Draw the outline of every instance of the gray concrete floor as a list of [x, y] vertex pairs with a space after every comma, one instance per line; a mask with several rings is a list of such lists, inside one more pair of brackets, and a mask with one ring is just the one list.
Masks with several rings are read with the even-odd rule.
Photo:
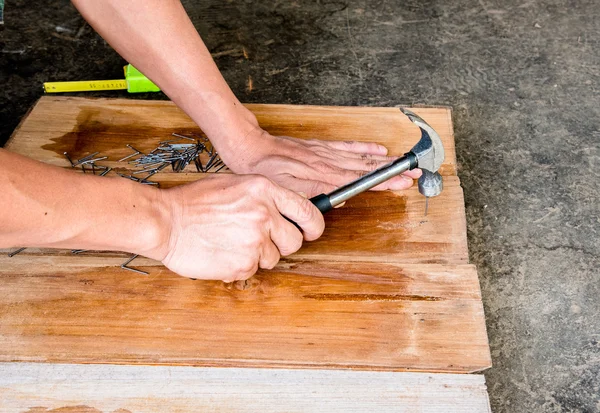
[[[460, 176], [465, 191], [471, 260], [479, 267], [494, 367], [485, 373], [494, 412], [600, 412], [600, 209], [599, 202], [600, 136], [600, 4], [595, 0], [515, 0], [303, 1], [208, 1], [184, 1], [191, 17], [213, 53], [222, 53], [217, 62], [238, 97], [247, 102], [341, 105], [446, 105], [453, 106]], [[0, 144], [5, 140], [29, 107], [41, 94], [42, 81], [119, 77], [123, 61], [96, 35], [90, 31], [66, 0], [7, 0], [6, 29], [0, 33]], [[252, 92], [246, 87], [249, 75], [253, 80]], [[129, 97], [162, 98], [159, 94]], [[56, 26], [72, 30], [57, 34]], [[246, 48], [248, 60], [239, 50]]]

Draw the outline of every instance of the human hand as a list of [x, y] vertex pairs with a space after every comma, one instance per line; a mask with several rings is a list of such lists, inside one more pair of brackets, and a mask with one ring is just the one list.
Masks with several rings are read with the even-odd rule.
[[[374, 143], [309, 140], [274, 136], [258, 128], [246, 136], [243, 142], [237, 142], [236, 147], [218, 147], [220, 156], [232, 171], [243, 174], [250, 173], [264, 175], [283, 187], [305, 194], [310, 197], [323, 193], [327, 193], [338, 187], [350, 182], [396, 159], [396, 157], [387, 156], [387, 148]], [[409, 188], [422, 173], [418, 168], [393, 178], [374, 188], [376, 190], [400, 190]]]
[[[191, 184], [180, 186], [163, 191], [163, 199], [169, 207], [171, 220], [170, 231], [159, 251], [154, 251], [152, 255], [159, 258], [166, 267], [183, 276], [201, 279], [216, 279], [230, 282], [250, 278], [259, 268], [272, 269], [281, 257], [294, 253], [301, 247], [303, 240], [311, 241], [319, 237], [324, 229], [323, 217], [317, 208], [307, 199], [287, 189], [280, 187], [264, 177], [256, 175], [237, 175], [223, 174], [206, 178]], [[291, 223], [285, 219], [282, 215], [297, 223], [303, 229], [303, 234]]]

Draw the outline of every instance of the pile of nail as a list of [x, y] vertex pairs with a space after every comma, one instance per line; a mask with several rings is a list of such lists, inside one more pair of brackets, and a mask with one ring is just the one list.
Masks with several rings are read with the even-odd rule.
[[[226, 167], [225, 165], [208, 139], [201, 137], [197, 139], [184, 135], [173, 133], [174, 139], [160, 142], [158, 147], [154, 148], [149, 154], [144, 154], [139, 150], [130, 145], [126, 145], [135, 152], [118, 161], [124, 161], [139, 156], [139, 157], [128, 162], [138, 169], [130, 176], [127, 176], [131, 179], [135, 175], [147, 173], [148, 174], [142, 181], [170, 166], [174, 172], [182, 172], [186, 167], [192, 163], [195, 165], [197, 172], [212, 172], [216, 173]], [[207, 162], [203, 165], [200, 156], [203, 152], [207, 154], [208, 158]], [[193, 143], [181, 143], [182, 140], [187, 140]], [[134, 177], [137, 181], [140, 178]]]

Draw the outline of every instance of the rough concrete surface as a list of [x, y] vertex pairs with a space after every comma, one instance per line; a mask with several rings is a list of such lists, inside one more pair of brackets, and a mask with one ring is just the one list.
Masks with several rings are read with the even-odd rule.
[[[234, 91], [245, 102], [341, 105], [448, 105], [453, 107], [460, 175], [466, 196], [470, 256], [480, 273], [494, 367], [485, 373], [494, 412], [600, 412], [600, 183], [600, 4], [595, 0], [475, 0], [271, 1], [184, 1], [193, 20]], [[66, 0], [9, 0], [5, 10], [6, 29], [0, 33], [0, 143], [4, 142], [29, 107], [41, 95], [42, 81], [119, 77], [123, 60], [89, 29]], [[127, 96], [133, 98], [165, 98], [159, 94]], [[119, 92], [106, 92], [100, 96], [125, 96]]]

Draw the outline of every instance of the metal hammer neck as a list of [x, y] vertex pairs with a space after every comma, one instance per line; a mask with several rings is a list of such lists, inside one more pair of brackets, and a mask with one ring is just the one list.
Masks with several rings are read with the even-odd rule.
[[391, 178], [404, 172], [416, 168], [418, 162], [417, 157], [413, 152], [409, 152], [398, 159], [351, 182], [335, 190], [328, 194], [329, 199], [333, 208], [358, 194], [368, 190]]

